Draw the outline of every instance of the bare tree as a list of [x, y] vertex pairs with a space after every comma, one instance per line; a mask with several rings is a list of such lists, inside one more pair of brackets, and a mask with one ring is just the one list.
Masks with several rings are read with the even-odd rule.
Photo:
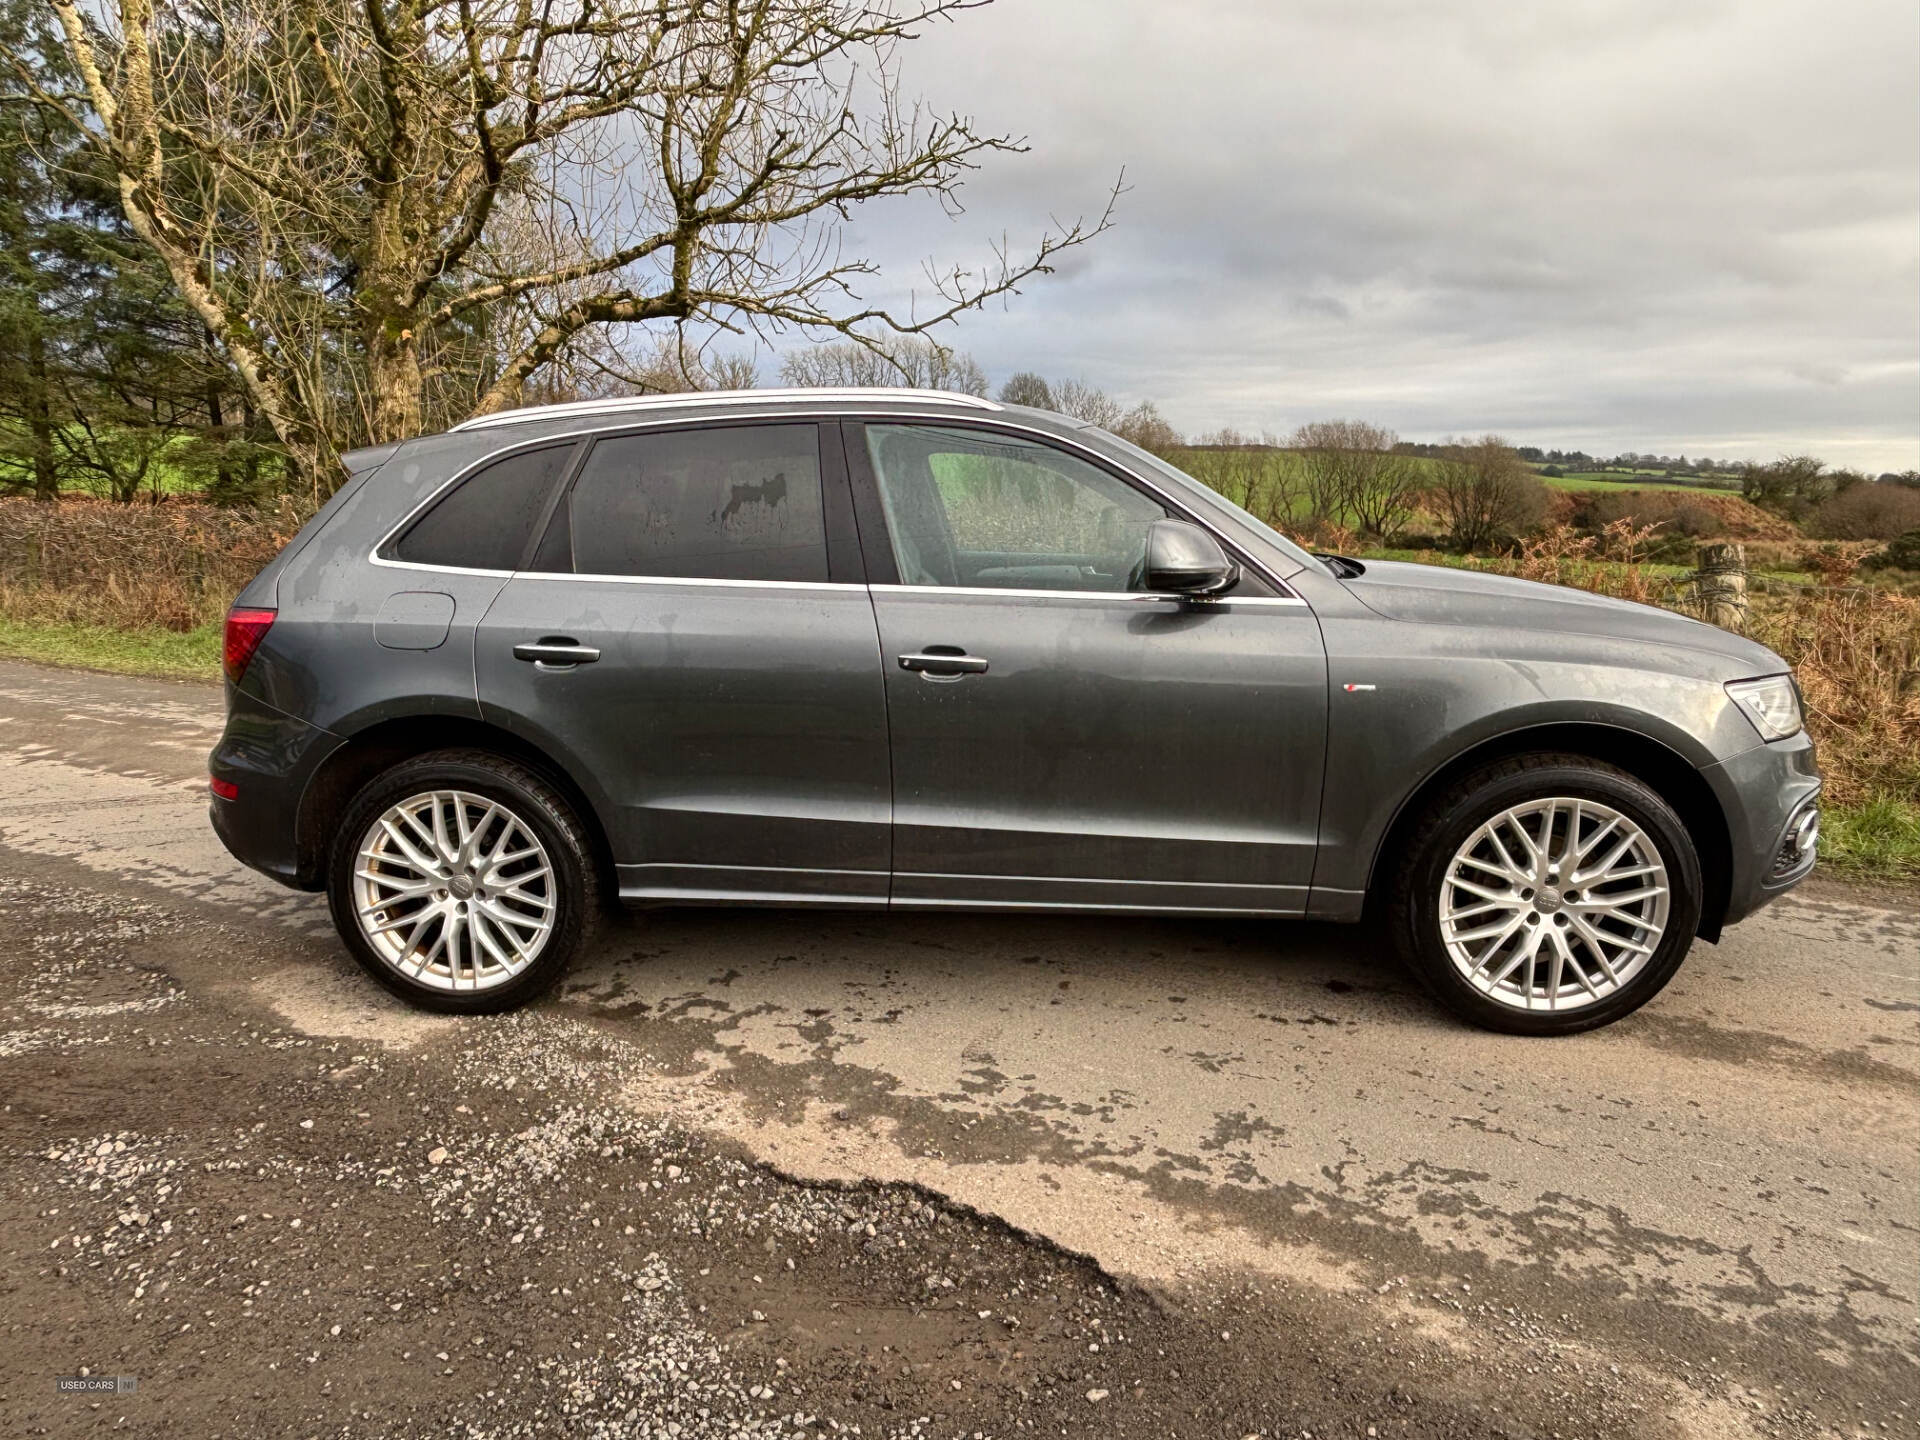
[[605, 327], [680, 321], [741, 331], [829, 331], [870, 347], [885, 333], [921, 334], [1048, 271], [1055, 256], [1105, 229], [1112, 211], [1047, 232], [1021, 255], [999, 245], [990, 264], [927, 268], [931, 294], [900, 312], [861, 299], [875, 267], [841, 249], [851, 207], [883, 197], [925, 193], [956, 209], [957, 184], [986, 158], [1025, 146], [902, 98], [896, 50], [928, 23], [972, 7], [967, 0], [485, 0], [43, 0], [57, 18], [80, 78], [76, 88], [28, 79], [32, 98], [83, 136], [113, 177], [128, 221], [225, 352], [252, 407], [265, 416], [296, 466], [330, 489], [342, 437], [382, 440], [417, 432], [427, 421], [516, 404], [531, 379]]
[[759, 381], [757, 366], [751, 355], [732, 354], [713, 357], [706, 364], [705, 373], [711, 384], [693, 388], [724, 390], [741, 390], [757, 388]]
[[751, 354], [718, 353], [695, 345], [680, 331], [654, 335], [652, 344], [635, 355], [615, 342], [615, 336], [603, 330], [584, 335], [522, 387], [523, 403], [552, 403], [637, 394], [753, 389], [759, 385], [758, 368]]
[[1126, 413], [1125, 407], [1102, 390], [1083, 381], [1070, 379], [1057, 383], [1053, 388], [1056, 411], [1062, 414], [1111, 431], [1120, 424]]
[[1229, 428], [1202, 437], [1181, 456], [1181, 467], [1258, 518], [1279, 529], [1291, 524], [1301, 501], [1302, 470], [1292, 455], [1284, 451], [1280, 439], [1270, 434], [1254, 437]]
[[867, 387], [903, 385], [980, 396], [987, 394], [987, 377], [971, 356], [941, 346], [923, 336], [907, 336], [829, 343], [791, 352], [783, 359], [781, 373], [784, 383], [799, 386], [836, 386]]
[[1411, 514], [1420, 484], [1420, 470], [1408, 456], [1394, 452], [1399, 438], [1389, 430], [1360, 421], [1334, 420], [1303, 424], [1292, 437], [1292, 447], [1298, 451], [1310, 517], [1317, 521], [1351, 525], [1363, 531], [1384, 536], [1401, 529]]
[[1815, 456], [1784, 456], [1771, 464], [1749, 464], [1741, 471], [1742, 496], [1760, 507], [1774, 511], [1798, 523], [1830, 497], [1849, 488], [1864, 478], [1850, 472], [1829, 470], [1824, 462]]
[[1115, 435], [1141, 448], [1164, 458], [1183, 446], [1183, 438], [1160, 413], [1152, 401], [1143, 400], [1129, 410], [1110, 428]]
[[1452, 541], [1459, 549], [1469, 552], [1483, 550], [1536, 528], [1544, 518], [1548, 497], [1546, 488], [1501, 436], [1488, 435], [1478, 439], [1446, 446], [1436, 468]]
[[1052, 388], [1044, 378], [1036, 373], [1023, 371], [1015, 374], [1002, 386], [998, 398], [1003, 403], [1054, 411], [1056, 407]]
[[1055, 412], [1099, 427], [1150, 452], [1164, 456], [1183, 445], [1182, 437], [1161, 415], [1152, 400], [1143, 400], [1130, 409], [1103, 390], [1078, 379], [1063, 380], [1049, 387], [1041, 377], [1030, 373], [1014, 377], [1028, 394], [1049, 393]]

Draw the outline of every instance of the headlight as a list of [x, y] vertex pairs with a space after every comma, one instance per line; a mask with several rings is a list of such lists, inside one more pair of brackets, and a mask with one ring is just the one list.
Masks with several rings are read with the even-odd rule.
[[1766, 742], [1782, 740], [1801, 732], [1803, 721], [1798, 693], [1789, 674], [1727, 683], [1725, 690]]

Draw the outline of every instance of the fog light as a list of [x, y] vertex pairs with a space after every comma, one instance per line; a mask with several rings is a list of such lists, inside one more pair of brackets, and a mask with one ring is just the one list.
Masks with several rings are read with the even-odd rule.
[[1816, 805], [1809, 803], [1788, 826], [1770, 870], [1768, 880], [1777, 880], [1804, 870], [1813, 861], [1819, 837], [1819, 813]]

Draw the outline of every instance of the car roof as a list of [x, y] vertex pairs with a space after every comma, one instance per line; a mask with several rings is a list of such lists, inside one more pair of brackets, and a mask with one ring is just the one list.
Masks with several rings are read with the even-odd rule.
[[944, 391], [901, 387], [822, 387], [818, 388], [780, 388], [676, 393], [602, 399], [519, 408], [475, 417], [452, 427], [450, 433], [589, 418], [645, 418], [656, 414], [721, 415], [746, 409], [804, 412], [910, 408], [916, 411], [999, 412], [1012, 408], [986, 398]]
[[449, 475], [493, 454], [542, 443], [640, 427], [786, 418], [811, 421], [839, 417], [931, 423], [996, 420], [1066, 439], [1102, 434], [1085, 423], [1054, 412], [948, 392], [892, 387], [765, 389], [642, 396], [528, 407], [473, 418], [445, 430], [350, 452], [341, 459], [351, 474], [384, 467], [396, 460], [438, 467]]

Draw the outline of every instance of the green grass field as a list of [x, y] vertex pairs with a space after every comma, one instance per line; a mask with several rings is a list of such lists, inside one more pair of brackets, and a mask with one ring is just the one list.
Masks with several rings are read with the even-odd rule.
[[1693, 484], [1668, 481], [1659, 477], [1664, 472], [1651, 472], [1645, 475], [1628, 476], [1618, 472], [1588, 472], [1568, 474], [1556, 477], [1540, 476], [1544, 484], [1557, 489], [1572, 491], [1606, 490], [1611, 491], [1649, 490], [1699, 492], [1710, 494], [1738, 494], [1737, 486], [1730, 484]]
[[[1545, 485], [1561, 491], [1615, 491], [1652, 490], [1694, 492], [1717, 495], [1738, 494], [1738, 483], [1730, 476], [1715, 476], [1710, 482], [1697, 484], [1666, 480], [1664, 471], [1649, 471], [1630, 474], [1618, 471], [1589, 471], [1553, 477], [1539, 475]], [[1244, 466], [1250, 458], [1256, 467], [1298, 467], [1298, 455], [1284, 450], [1259, 450], [1240, 453], [1201, 449], [1186, 449], [1173, 452], [1168, 458], [1172, 463], [1205, 482], [1227, 490], [1246, 481]], [[1415, 457], [1415, 466], [1431, 474], [1440, 463], [1429, 457]], [[1540, 466], [1531, 467], [1537, 476]]]
[[86, 625], [25, 622], [0, 617], [0, 656], [78, 668], [166, 678], [219, 681], [222, 655], [222, 626], [206, 625], [184, 633], [154, 627], [132, 630]]

